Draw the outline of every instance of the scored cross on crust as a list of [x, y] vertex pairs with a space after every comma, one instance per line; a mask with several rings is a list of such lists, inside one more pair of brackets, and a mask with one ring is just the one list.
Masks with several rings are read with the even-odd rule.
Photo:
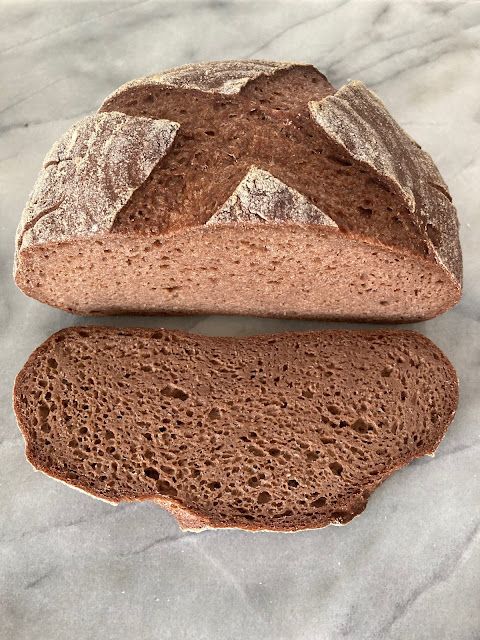
[[[457, 217], [448, 189], [429, 155], [397, 124], [378, 97], [356, 80], [337, 90], [311, 65], [258, 61], [227, 61], [189, 65], [127, 83], [106, 99], [98, 113], [79, 121], [50, 150], [23, 214], [17, 234], [16, 283], [29, 294], [54, 304], [60, 287], [70, 290], [62, 306], [88, 313], [110, 310], [182, 311], [190, 309], [242, 312], [243, 305], [225, 303], [223, 293], [217, 291], [214, 303], [196, 305], [177, 273], [168, 271], [175, 261], [169, 260], [162, 274], [142, 273], [149, 261], [138, 258], [138, 250], [130, 247], [134, 257], [121, 258], [116, 247], [153, 238], [166, 259], [177, 253], [179, 269], [192, 269], [179, 260], [184, 250], [174, 244], [186, 242], [197, 257], [196, 279], [188, 280], [200, 301], [207, 300], [201, 290], [217, 280], [201, 243], [223, 248], [226, 241], [238, 258], [230, 270], [230, 289], [239, 290], [242, 269], [251, 267], [241, 247], [262, 252], [250, 238], [271, 238], [272, 261], [266, 256], [262, 297], [247, 312], [258, 314], [278, 314], [274, 293], [266, 309], [267, 284], [279, 285], [278, 275], [268, 275], [267, 270], [287, 269], [289, 250], [303, 257], [298, 267], [305, 271], [305, 281], [300, 285], [305, 299], [299, 310], [286, 287], [282, 291], [282, 312], [325, 318], [339, 316], [408, 319], [427, 318], [455, 304], [461, 293], [462, 270]], [[95, 261], [108, 262], [115, 275], [115, 287], [107, 296], [92, 294], [89, 304], [77, 300], [71, 288], [76, 273], [65, 272], [61, 282], [48, 272], [48, 283], [38, 276], [37, 260], [50, 259], [48, 246], [63, 242], [58, 261], [63, 251], [76, 253], [71, 243], [90, 242], [86, 253]], [[350, 265], [358, 261], [360, 271], [349, 275], [349, 286], [368, 294], [369, 303], [344, 310], [343, 293], [319, 303], [308, 270], [324, 275], [323, 290], [337, 289], [334, 273], [326, 277], [325, 264], [335, 261]], [[132, 288], [117, 299], [124, 277], [121, 264], [131, 267], [128, 279]], [[416, 312], [402, 310], [402, 291], [406, 292]], [[401, 273], [400, 287], [386, 271], [390, 270]], [[372, 287], [365, 283], [379, 274], [383, 277]], [[381, 306], [397, 305], [395, 312]], [[363, 267], [372, 260], [378, 267]], [[113, 247], [99, 248], [104, 241]]]
[[[352, 184], [361, 193], [364, 181], [376, 175], [393, 194], [401, 228], [380, 230], [380, 240], [388, 244], [414, 245], [420, 252], [433, 254], [451, 269], [459, 262], [459, 246], [450, 240], [457, 232], [448, 189], [429, 156], [396, 124], [380, 100], [360, 82], [350, 82], [337, 92], [321, 73], [311, 66], [259, 61], [228, 61], [201, 65], [187, 65], [162, 74], [127, 83], [105, 101], [101, 110], [117, 109], [126, 113], [173, 120], [180, 123], [173, 148], [118, 217], [117, 224], [123, 231], [131, 222], [147, 226], [151, 231], [162, 231], [204, 223], [224, 209], [225, 203], [238, 186], [257, 168], [270, 174], [309, 201], [319, 211], [310, 210], [309, 223], [336, 223], [343, 229], [359, 230], [378, 236], [380, 226], [373, 215], [366, 222], [356, 209], [355, 220], [349, 210], [332, 207], [330, 198], [338, 189], [334, 183], [338, 174], [326, 175], [333, 162], [353, 174], [352, 165], [363, 165], [363, 177]], [[145, 208], [155, 203], [157, 214], [146, 221]], [[324, 188], [324, 193], [318, 191], [319, 182]]]

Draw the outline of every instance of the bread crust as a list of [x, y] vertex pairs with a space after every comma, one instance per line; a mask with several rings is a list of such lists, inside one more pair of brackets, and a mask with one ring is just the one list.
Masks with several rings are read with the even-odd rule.
[[296, 190], [290, 187], [268, 172], [253, 165], [245, 177], [220, 209], [207, 221], [205, 225], [245, 223], [256, 222], [312, 224], [319, 224], [338, 229], [338, 225], [326, 214], [312, 204]]
[[[100, 238], [111, 232], [118, 214], [134, 191], [144, 183], [154, 166], [167, 156], [179, 126], [176, 122], [128, 116], [111, 111], [119, 97], [128, 96], [140, 87], [163, 87], [192, 93], [238, 95], [253, 81], [261, 83], [262, 79], [288, 72], [296, 67], [313, 69], [311, 65], [256, 60], [252, 61], [227, 61], [187, 65], [125, 84], [105, 100], [97, 115], [89, 117], [96, 123], [104, 119], [121, 118], [130, 123], [126, 129], [132, 159], [142, 154], [147, 158], [142, 171], [133, 171], [135, 179], [128, 179], [132, 171], [131, 161], [123, 163], [124, 187], [113, 197], [103, 190], [100, 196], [90, 196], [80, 204], [70, 192], [77, 193], [82, 176], [78, 169], [64, 177], [58, 146], [65, 147], [74, 134], [78, 166], [87, 166], [92, 160], [85, 163], [82, 158], [82, 144], [88, 139], [89, 129], [80, 122], [58, 142], [47, 156], [44, 167], [20, 222], [17, 238], [17, 256], [14, 269], [15, 277], [21, 267], [22, 252], [63, 240], [69, 242], [86, 235], [96, 235]], [[458, 234], [458, 222], [448, 189], [430, 157], [394, 121], [379, 98], [360, 82], [354, 81], [320, 100], [309, 102], [308, 110], [321, 135], [337, 146], [340, 154], [369, 168], [379, 180], [402, 198], [411, 226], [426, 254], [413, 247], [402, 248], [399, 253], [416, 255], [418, 260], [437, 265], [447, 275], [452, 291], [452, 306], [460, 299], [462, 284], [462, 260]], [[363, 235], [344, 229], [295, 189], [264, 168], [252, 165], [224, 205], [209, 215], [204, 223], [178, 220], [173, 226], [167, 222], [161, 236], [188, 231], [196, 227], [231, 224], [322, 224], [348, 236], [353, 242]], [[131, 133], [142, 128], [149, 130], [151, 146]], [[384, 247], [378, 237], [372, 232], [365, 241]], [[116, 174], [103, 162], [107, 172], [117, 182]], [[52, 156], [58, 164], [52, 169]], [[35, 297], [36, 290], [25, 292]], [[101, 168], [101, 158], [94, 160]], [[14, 277], [21, 287], [21, 278]], [[153, 148], [159, 152], [154, 158]]]
[[460, 285], [462, 281], [462, 261], [458, 233], [458, 221], [448, 188], [429, 154], [424, 151], [394, 120], [381, 100], [361, 82], [353, 81], [340, 88], [334, 95], [325, 97], [322, 101], [309, 103], [310, 114], [327, 136], [345, 150], [351, 157], [375, 170], [377, 174], [388, 181], [392, 188], [402, 196], [420, 235], [423, 236], [435, 259], [449, 271]]
[[263, 76], [270, 76], [282, 71], [297, 67], [313, 67], [313, 65], [290, 62], [286, 62], [259, 60], [227, 60], [225, 61], [218, 61], [188, 64], [173, 68], [160, 73], [136, 79], [126, 83], [120, 87], [105, 99], [102, 108], [122, 94], [128, 92], [133, 88], [140, 86], [158, 86], [228, 95], [238, 94], [249, 83]]
[[106, 112], [88, 116], [72, 126], [52, 147], [48, 153], [23, 213], [17, 232], [16, 251], [21, 251], [31, 246], [64, 240], [73, 237], [100, 234], [111, 229], [118, 211], [129, 199], [136, 188], [143, 183], [159, 160], [168, 150], [180, 125], [171, 121], [129, 116], [118, 112]]

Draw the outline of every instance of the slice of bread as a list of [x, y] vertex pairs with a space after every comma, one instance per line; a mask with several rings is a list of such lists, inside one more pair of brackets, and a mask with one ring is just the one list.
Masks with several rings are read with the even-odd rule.
[[19, 225], [16, 246], [15, 281], [25, 294], [78, 314], [157, 313], [212, 313], [391, 321], [425, 320], [457, 304], [462, 290], [462, 263], [456, 212], [447, 187], [432, 160], [393, 119], [380, 99], [360, 82], [352, 81], [337, 90], [311, 65], [246, 60], [189, 65], [128, 83], [106, 99], [98, 113], [85, 117], [62, 136], [48, 153]]
[[14, 406], [29, 461], [40, 471], [110, 502], [153, 500], [173, 513], [182, 528], [231, 527], [288, 531], [346, 523], [365, 508], [369, 494], [393, 472], [417, 457], [434, 452], [453, 417], [457, 404], [457, 378], [451, 363], [431, 341], [418, 333], [406, 331], [327, 331], [256, 336], [244, 338], [214, 338], [164, 330], [85, 327], [65, 329], [53, 335], [33, 353], [17, 377], [14, 393]]

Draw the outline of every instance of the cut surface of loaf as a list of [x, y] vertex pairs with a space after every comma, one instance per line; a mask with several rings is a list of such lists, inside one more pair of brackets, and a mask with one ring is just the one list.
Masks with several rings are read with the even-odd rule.
[[461, 260], [456, 213], [447, 188], [431, 158], [395, 122], [379, 99], [360, 82], [351, 82], [337, 91], [314, 66], [260, 61], [229, 61], [191, 65], [128, 83], [106, 99], [99, 112], [74, 125], [49, 152], [18, 228], [15, 279], [24, 293], [55, 306], [81, 314], [136, 313], [216, 313], [344, 319], [409, 321], [430, 318], [456, 304], [461, 294]]
[[164, 330], [83, 327], [66, 329], [53, 335], [34, 352], [17, 377], [14, 394], [15, 413], [26, 442], [27, 459], [39, 470], [109, 502], [152, 500], [171, 511], [183, 528], [233, 527], [287, 531], [346, 523], [363, 510], [372, 491], [395, 470], [436, 449], [455, 413], [458, 391], [455, 370], [439, 349], [423, 335], [407, 331], [328, 331], [266, 335], [243, 338], [214, 338]]

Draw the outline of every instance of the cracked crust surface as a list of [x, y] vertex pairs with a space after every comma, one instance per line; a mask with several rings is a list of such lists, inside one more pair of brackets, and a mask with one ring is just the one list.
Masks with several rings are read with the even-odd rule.
[[22, 215], [17, 238], [17, 246], [20, 251], [31, 245], [60, 241], [73, 237], [100, 234], [110, 230], [118, 212], [129, 199], [135, 189], [144, 182], [153, 168], [165, 154], [173, 142], [179, 125], [172, 121], [129, 116], [119, 112], [109, 112], [88, 116], [71, 127], [53, 146], [45, 158], [42, 169]]
[[328, 137], [340, 145], [353, 158], [371, 167], [389, 182], [393, 188], [400, 192], [421, 234], [425, 236], [437, 260], [451, 272], [460, 285], [462, 278], [461, 252], [458, 235], [458, 221], [448, 188], [429, 154], [424, 151], [394, 120], [381, 100], [361, 82], [353, 81], [342, 87], [334, 94], [319, 102], [311, 102], [309, 106], [312, 116]]
[[189, 64], [170, 69], [166, 71], [130, 81], [122, 86], [105, 99], [105, 103], [138, 86], [159, 86], [190, 90], [227, 95], [237, 94], [250, 82], [262, 76], [271, 76], [279, 71], [301, 66], [297, 63], [287, 62], [278, 62], [262, 60], [230, 60]]
[[[116, 251], [117, 241], [154, 236], [163, 247], [176, 235], [181, 252], [189, 237], [207, 238], [203, 231], [230, 226], [238, 229], [238, 239], [231, 244], [233, 251], [242, 252], [244, 231], [267, 223], [299, 229], [322, 225], [352, 245], [362, 242], [418, 260], [419, 268], [428, 270], [426, 290], [412, 283], [412, 296], [439, 298], [438, 309], [390, 316], [393, 320], [424, 319], [445, 311], [461, 298], [462, 271], [457, 217], [446, 186], [431, 159], [394, 121], [378, 98], [361, 83], [353, 81], [336, 91], [313, 66], [261, 61], [226, 61], [185, 66], [128, 83], [107, 98], [89, 126], [76, 125], [75, 142], [62, 139], [59, 145], [75, 144], [77, 163], [47, 159], [19, 228], [20, 251], [15, 271], [16, 283], [29, 295], [79, 313], [105, 313], [114, 308], [134, 313], [189, 312], [185, 304], [174, 305], [160, 296], [153, 306], [149, 299], [135, 307], [131, 299], [105, 305], [100, 299], [84, 309], [78, 301], [64, 300], [59, 281], [45, 283], [37, 264], [51, 257], [49, 251], [71, 253], [70, 243], [81, 245], [89, 236], [112, 244], [111, 251]], [[90, 154], [91, 126], [124, 118], [124, 122], [112, 138], [106, 125], [102, 147], [102, 131]], [[115, 137], [128, 152], [107, 159], [105, 151]], [[289, 314], [313, 317], [329, 317], [325, 309], [303, 308]], [[238, 304], [221, 307], [213, 299], [208, 312], [243, 313]], [[172, 272], [168, 287], [151, 282], [155, 290], [181, 289], [184, 283]], [[283, 308], [257, 307], [243, 311], [263, 315], [283, 315]], [[388, 308], [352, 317], [379, 320], [389, 319]], [[307, 251], [302, 253], [304, 265], [320, 259]], [[443, 290], [440, 296], [430, 290], [430, 283]], [[147, 128], [152, 136], [138, 135], [141, 127]], [[135, 163], [145, 154], [141, 172]], [[315, 266], [312, 285], [321, 271]], [[400, 274], [402, 287], [410, 277]], [[143, 277], [136, 266], [135, 278]]]
[[247, 174], [224, 205], [207, 221], [207, 225], [215, 224], [241, 222], [286, 222], [302, 224], [318, 224], [338, 228], [337, 224], [327, 215], [308, 201], [302, 194], [282, 182], [268, 172], [252, 166]]

